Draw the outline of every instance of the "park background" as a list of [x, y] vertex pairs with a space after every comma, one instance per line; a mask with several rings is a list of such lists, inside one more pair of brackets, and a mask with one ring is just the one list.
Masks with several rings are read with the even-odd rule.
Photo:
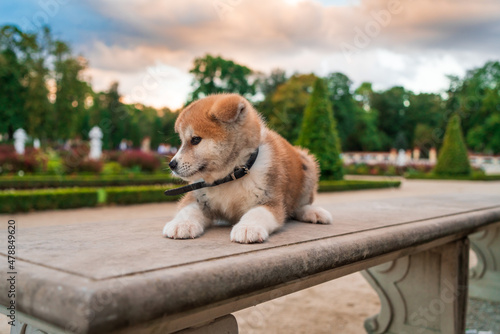
[[[180, 143], [172, 127], [179, 112], [188, 102], [212, 93], [238, 92], [250, 100], [272, 128], [293, 143], [308, 146], [322, 162], [321, 192], [379, 187], [391, 189], [319, 194], [317, 204], [344, 203], [366, 200], [448, 193], [499, 194], [497, 168], [500, 164], [500, 3], [496, 0], [463, 1], [307, 0], [197, 0], [166, 2], [127, 0], [121, 1], [27, 0], [22, 2], [7, 0], [0, 5], [0, 215], [15, 218], [21, 229], [41, 226], [138, 219], [168, 219], [176, 210], [174, 203], [115, 206], [174, 200], [163, 195], [163, 190], [179, 181], [170, 177], [166, 161]], [[341, 279], [236, 313], [242, 332], [361, 333], [363, 320], [379, 310], [379, 299], [357, 273]], [[468, 329], [500, 330], [498, 305], [469, 300]], [[102, 154], [92, 158], [89, 132], [97, 125], [102, 133]], [[24, 154], [16, 151], [14, 133], [23, 128], [26, 135]], [[9, 332], [5, 321], [1, 322], [0, 333]], [[436, 161], [446, 162], [440, 171]], [[445, 145], [449, 153], [442, 157]]]
[[[172, 126], [181, 108], [194, 100], [213, 93], [236, 92], [248, 98], [262, 114], [269, 126], [292, 143], [309, 147], [320, 159], [324, 178], [342, 179], [342, 173], [400, 175], [407, 172], [430, 172], [443, 145], [447, 123], [455, 115], [465, 146], [477, 168], [483, 163], [497, 163], [500, 146], [500, 68], [497, 38], [499, 5], [493, 1], [482, 0], [476, 3], [440, 1], [438, 5], [426, 0], [416, 3], [409, 1], [304, 1], [276, 0], [251, 4], [245, 1], [189, 1], [182, 4], [159, 4], [149, 1], [129, 1], [115, 6], [110, 2], [89, 2], [84, 4], [68, 1], [27, 1], [24, 7], [8, 1], [2, 5], [0, 47], [0, 174], [33, 173], [62, 175], [79, 173], [118, 174], [123, 171], [150, 172], [160, 170], [162, 161], [150, 152], [171, 153], [180, 144]], [[89, 132], [95, 125], [101, 129], [104, 155], [89, 159]], [[28, 148], [22, 157], [14, 153], [12, 145], [16, 129], [26, 130]], [[342, 152], [391, 152], [391, 156], [346, 156], [343, 172], [335, 155]], [[303, 123], [308, 105], [313, 109], [329, 109], [324, 116], [310, 116], [309, 125]], [[317, 78], [322, 78], [323, 88], [311, 102]], [[406, 161], [397, 163], [393, 151], [405, 150]], [[318, 138], [312, 140], [323, 144], [311, 144], [309, 138], [301, 138], [301, 131]], [[455, 174], [470, 174], [466, 167]], [[124, 148], [134, 150], [124, 156]], [[429, 158], [426, 163], [410, 163]]]

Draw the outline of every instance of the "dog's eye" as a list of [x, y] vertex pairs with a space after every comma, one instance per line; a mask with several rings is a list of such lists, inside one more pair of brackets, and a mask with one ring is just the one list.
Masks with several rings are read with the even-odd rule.
[[196, 145], [200, 143], [202, 139], [201, 137], [193, 137], [191, 140], [191, 144], [194, 145]]

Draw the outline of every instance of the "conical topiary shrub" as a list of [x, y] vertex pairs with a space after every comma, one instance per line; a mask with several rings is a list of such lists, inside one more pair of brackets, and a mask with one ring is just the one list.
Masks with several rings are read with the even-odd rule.
[[460, 118], [458, 114], [454, 114], [450, 119], [447, 126], [442, 147], [439, 153], [437, 163], [433, 173], [439, 175], [469, 175], [471, 171], [468, 155], [461, 129]]
[[321, 175], [323, 179], [332, 179], [339, 180], [343, 179], [343, 172], [342, 161], [340, 156], [341, 150], [341, 146], [336, 127], [336, 123], [333, 114], [332, 106], [329, 101], [325, 84], [322, 79], [317, 79], [314, 84], [313, 92], [306, 107], [302, 123], [302, 127], [296, 144], [308, 149], [315, 155], [318, 160], [320, 165]]

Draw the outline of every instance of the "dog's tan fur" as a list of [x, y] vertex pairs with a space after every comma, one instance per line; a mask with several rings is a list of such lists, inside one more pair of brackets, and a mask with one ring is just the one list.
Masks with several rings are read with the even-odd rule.
[[[254, 151], [259, 147], [259, 155], [249, 174], [238, 180], [210, 188], [205, 188], [189, 193], [180, 201], [178, 214], [172, 221], [166, 224], [163, 232], [165, 236], [172, 238], [192, 238], [200, 236], [206, 227], [216, 220], [223, 220], [235, 225], [231, 233], [231, 241], [243, 243], [262, 242], [268, 238], [269, 234], [281, 227], [288, 218], [292, 218], [313, 223], [331, 223], [331, 216], [326, 210], [311, 206], [316, 192], [319, 173], [318, 165], [314, 158], [306, 150], [294, 147], [276, 133], [267, 128], [259, 115], [247, 100], [236, 94], [218, 94], [194, 102], [184, 109], [176, 121], [175, 128], [183, 143], [179, 151], [173, 159], [179, 164], [173, 172], [188, 182], [196, 181], [202, 179], [209, 184], [231, 173], [236, 166], [244, 165]], [[203, 138], [199, 144], [193, 146], [190, 141], [194, 136]]]

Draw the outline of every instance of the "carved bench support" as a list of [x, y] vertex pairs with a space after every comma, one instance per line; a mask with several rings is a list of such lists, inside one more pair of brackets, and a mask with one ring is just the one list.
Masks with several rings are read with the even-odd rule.
[[376, 291], [381, 301], [381, 309], [380, 313], [365, 320], [365, 328], [368, 333], [381, 333], [404, 334], [422, 333], [426, 334], [447, 333], [452, 334], [464, 332], [467, 295], [468, 257], [469, 247], [468, 239], [462, 239], [438, 247], [376, 266], [361, 273]]
[[496, 224], [488, 227], [484, 230], [475, 234], [470, 235], [471, 246], [477, 256], [478, 264], [470, 270], [470, 279], [469, 296], [496, 302], [500, 302], [500, 224]]

